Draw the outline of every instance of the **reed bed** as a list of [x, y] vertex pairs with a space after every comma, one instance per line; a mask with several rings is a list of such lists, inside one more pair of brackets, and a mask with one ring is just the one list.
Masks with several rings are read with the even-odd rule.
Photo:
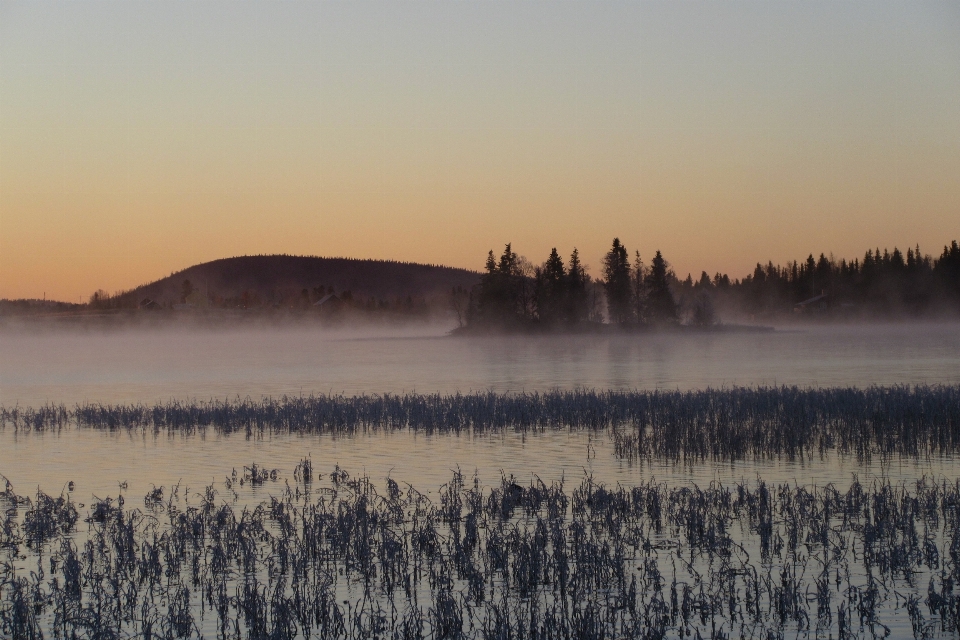
[[805, 389], [794, 387], [731, 388], [694, 391], [555, 391], [546, 393], [425, 395], [417, 394], [349, 397], [334, 395], [196, 402], [171, 402], [153, 405], [121, 405], [83, 404], [70, 409], [55, 404], [38, 408], [0, 407], [0, 428], [38, 431], [64, 429], [70, 426], [115, 431], [137, 431], [172, 434], [215, 433], [259, 437], [276, 434], [330, 434], [347, 436], [378, 431], [407, 430], [428, 433], [483, 434], [507, 430], [533, 432], [555, 429], [586, 429], [611, 432], [618, 455], [628, 458], [653, 458], [679, 461], [756, 459], [773, 456], [795, 459], [821, 456], [830, 450], [868, 460], [872, 455], [934, 456], [953, 455], [960, 451], [960, 386], [935, 386]]
[[633, 487], [603, 486], [587, 475], [572, 490], [564, 482], [519, 484], [512, 476], [489, 488], [457, 471], [434, 499], [388, 478], [382, 487], [338, 468], [315, 478], [310, 460], [304, 460], [291, 477], [254, 464], [197, 493], [178, 486], [154, 488], [141, 501], [123, 495], [93, 501], [82, 519], [69, 491], [59, 497], [18, 495], [9, 483], [0, 495], [4, 513], [0, 544], [0, 636], [12, 638], [467, 638], [508, 639], [875, 637], [957, 637], [960, 614], [960, 480], [923, 478], [908, 484], [852, 481], [848, 489], [765, 483], [672, 487], [653, 481]]

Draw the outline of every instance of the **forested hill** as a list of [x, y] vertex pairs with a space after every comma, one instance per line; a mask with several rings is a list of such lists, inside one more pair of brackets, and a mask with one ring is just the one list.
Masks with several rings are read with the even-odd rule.
[[449, 295], [450, 290], [458, 286], [469, 289], [477, 282], [480, 274], [463, 269], [440, 266], [390, 261], [277, 255], [230, 257], [196, 265], [117, 296], [134, 302], [134, 306], [145, 297], [162, 304], [181, 302], [185, 281], [189, 281], [191, 286], [209, 296], [221, 299], [256, 298], [263, 302], [278, 302], [300, 294], [306, 289], [311, 299], [320, 297], [320, 287], [327, 293], [331, 289], [340, 296], [349, 291], [353, 298], [371, 298], [389, 300], [408, 297], [426, 299]]

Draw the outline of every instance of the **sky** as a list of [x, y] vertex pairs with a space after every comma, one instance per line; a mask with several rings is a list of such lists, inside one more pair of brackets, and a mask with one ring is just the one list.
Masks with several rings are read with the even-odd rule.
[[487, 2], [0, 2], [0, 296], [85, 301], [95, 289], [126, 290], [200, 262], [237, 255], [277, 253], [405, 260], [481, 269], [488, 250], [501, 251], [505, 242], [537, 264], [555, 247], [566, 257], [576, 245], [594, 277], [614, 235], [647, 261], [659, 249], [679, 274], [721, 271], [742, 278], [757, 261], [783, 263], [815, 252], [853, 259], [870, 247], [915, 246], [935, 255], [960, 234], [960, 4], [953, 2], [646, 2]]

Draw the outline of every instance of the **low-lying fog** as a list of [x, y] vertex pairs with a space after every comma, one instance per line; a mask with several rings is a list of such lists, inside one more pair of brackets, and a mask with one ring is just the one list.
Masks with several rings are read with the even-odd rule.
[[320, 329], [316, 327], [226, 329], [222, 328], [31, 331], [7, 329], [0, 331], [0, 404], [34, 406], [49, 402], [151, 402], [173, 399], [199, 399], [330, 393], [356, 394], [417, 392], [528, 391], [556, 388], [681, 389], [742, 385], [859, 386], [901, 384], [960, 384], [960, 324], [891, 324], [852, 326], [821, 326], [764, 333], [735, 333], [489, 337], [447, 338], [448, 325], [424, 325], [399, 328]]

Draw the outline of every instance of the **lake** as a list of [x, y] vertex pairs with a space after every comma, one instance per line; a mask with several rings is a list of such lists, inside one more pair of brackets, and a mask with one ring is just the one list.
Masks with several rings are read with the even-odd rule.
[[[816, 327], [761, 333], [660, 334], [612, 336], [449, 338], [436, 328], [384, 331], [324, 332], [303, 328], [242, 330], [157, 330], [42, 332], [5, 331], [0, 334], [0, 403], [7, 407], [94, 403], [115, 404], [333, 394], [355, 395], [489, 391], [513, 393], [559, 389], [686, 390], [779, 385], [821, 387], [960, 384], [960, 324], [923, 324]], [[866, 463], [831, 452], [806, 462], [772, 459], [683, 464], [661, 461], [632, 462], [615, 456], [611, 438], [602, 432], [560, 428], [537, 433], [427, 434], [407, 429], [345, 437], [328, 434], [246, 436], [211, 433], [190, 435], [67, 428], [60, 431], [37, 432], [0, 429], [0, 471], [22, 496], [40, 489], [56, 497], [73, 481], [73, 500], [87, 507], [108, 496], [126, 495], [131, 506], [144, 505], [143, 496], [155, 487], [181, 487], [182, 495], [198, 495], [211, 484], [225, 497], [232, 473], [254, 463], [280, 472], [278, 481], [247, 487], [238, 494], [239, 503], [252, 505], [280, 494], [305, 456], [326, 479], [338, 466], [383, 488], [388, 479], [413, 486], [434, 502], [458, 467], [468, 479], [476, 473], [485, 486], [499, 485], [502, 473], [522, 485], [561, 480], [573, 488], [588, 476], [609, 486], [635, 487], [655, 479], [676, 487], [769, 483], [824, 487], [831, 483], [844, 492], [856, 475], [865, 484], [879, 477], [909, 484], [924, 475], [953, 482], [960, 474], [956, 457], [875, 459]], [[909, 633], [910, 623], [892, 594], [878, 606], [896, 630]], [[864, 573], [855, 573], [857, 589], [869, 589]], [[17, 571], [27, 572], [34, 559], [25, 555]], [[362, 597], [351, 591], [345, 596], [351, 603]]]
[[[46, 403], [147, 403], [176, 400], [340, 393], [348, 395], [395, 393], [515, 392], [581, 388], [614, 389], [686, 389], [768, 385], [815, 387], [929, 384], [960, 384], [960, 324], [899, 324], [805, 328], [772, 332], [677, 335], [450, 338], [434, 327], [387, 331], [325, 332], [307, 329], [114, 331], [110, 332], [8, 332], [0, 334], [0, 404], [36, 406]], [[60, 434], [14, 438], [10, 431], [0, 434], [0, 472], [20, 483], [54, 491], [71, 479], [90, 492], [105, 494], [123, 480], [138, 490], [179, 480], [198, 487], [252, 462], [290, 469], [308, 451], [321, 470], [335, 465], [381, 478], [393, 468], [394, 477], [436, 488], [456, 465], [494, 482], [501, 472], [555, 478], [591, 470], [606, 482], [632, 481], [649, 472], [614, 459], [607, 440], [576, 431], [524, 437], [514, 434], [466, 438], [399, 433], [353, 441], [321, 436], [248, 441], [239, 437], [135, 438], [107, 433], [71, 430]], [[855, 464], [824, 463], [817, 469], [796, 469], [790, 464], [772, 461], [781, 477], [847, 480]], [[727, 480], [756, 474], [760, 469], [752, 464], [689, 469], [676, 478], [704, 483], [718, 474]]]
[[210, 330], [155, 330], [99, 332], [0, 332], [0, 404], [34, 406], [49, 402], [151, 403], [170, 399], [280, 396], [319, 393], [368, 394], [409, 392], [448, 393], [488, 390], [504, 392], [581, 388], [616, 389], [693, 389], [711, 387], [789, 385], [809, 387], [960, 383], [960, 324], [894, 324], [803, 328], [764, 333], [652, 334], [632, 336], [595, 336], [448, 338], [440, 327], [389, 331], [325, 332], [314, 329]]

